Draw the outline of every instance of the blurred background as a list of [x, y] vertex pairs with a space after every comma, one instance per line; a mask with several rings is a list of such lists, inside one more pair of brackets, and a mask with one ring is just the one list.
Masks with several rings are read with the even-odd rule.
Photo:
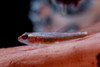
[[88, 27], [100, 21], [100, 0], [13, 0], [15, 1], [11, 0], [13, 1], [4, 1], [1, 9], [2, 17], [0, 26], [1, 28], [0, 36], [1, 34], [0, 43], [0, 48], [7, 47], [11, 47], [25, 45], [17, 41], [17, 37], [26, 32], [75, 32], [83, 28]]

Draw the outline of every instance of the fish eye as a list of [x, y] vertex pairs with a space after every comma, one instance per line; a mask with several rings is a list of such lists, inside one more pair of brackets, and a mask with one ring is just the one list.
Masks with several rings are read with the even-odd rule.
[[23, 35], [22, 37], [23, 39], [27, 39], [28, 37], [28, 35]]

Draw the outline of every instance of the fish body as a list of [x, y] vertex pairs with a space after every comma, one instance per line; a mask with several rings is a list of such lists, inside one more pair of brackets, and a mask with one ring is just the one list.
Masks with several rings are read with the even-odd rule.
[[52, 32], [33, 32], [31, 33], [25, 33], [18, 37], [18, 41], [19, 41], [25, 44], [49, 44], [53, 43], [58, 42], [69, 40], [77, 38], [81, 38], [82, 37], [87, 36], [87, 32], [83, 32], [71, 33], [66, 33]]

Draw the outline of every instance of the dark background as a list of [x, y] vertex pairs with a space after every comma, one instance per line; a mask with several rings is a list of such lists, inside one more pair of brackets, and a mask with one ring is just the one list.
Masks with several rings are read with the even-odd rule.
[[1, 9], [1, 15], [0, 30], [1, 28], [0, 35], [1, 35], [0, 38], [0, 48], [12, 47], [16, 46], [25, 45], [23, 44], [22, 44], [17, 41], [17, 37], [24, 33], [25, 32], [31, 32], [32, 30], [32, 26], [31, 22], [28, 18], [27, 16], [29, 9], [30, 0], [4, 0], [4, 1], [0, 3], [2, 3], [1, 7], [0, 11]]

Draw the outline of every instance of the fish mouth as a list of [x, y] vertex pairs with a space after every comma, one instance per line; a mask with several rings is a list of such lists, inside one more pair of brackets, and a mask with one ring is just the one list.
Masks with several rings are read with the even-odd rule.
[[20, 36], [18, 37], [18, 41], [23, 38]]
[[26, 40], [22, 39], [22, 36], [20, 36], [17, 38], [18, 42], [19, 42], [26, 45], [27, 44], [29, 44], [27, 38]]

